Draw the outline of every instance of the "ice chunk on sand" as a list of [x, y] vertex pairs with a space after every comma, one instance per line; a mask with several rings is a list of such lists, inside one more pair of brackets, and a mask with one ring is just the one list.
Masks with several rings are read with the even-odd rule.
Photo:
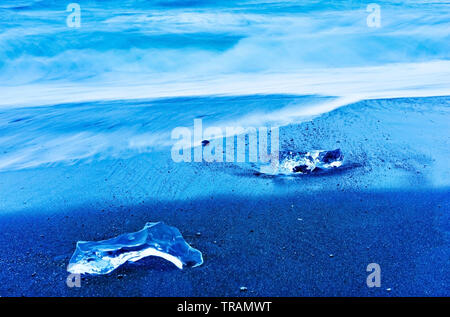
[[284, 175], [301, 174], [306, 174], [312, 172], [317, 169], [329, 169], [341, 166], [343, 161], [343, 155], [340, 149], [329, 151], [317, 150], [306, 152], [281, 151], [279, 154], [279, 158], [278, 162], [273, 162], [269, 165], [264, 165], [260, 166], [260, 173], [269, 174], [275, 175], [280, 174]]
[[180, 232], [177, 228], [169, 226], [161, 222], [152, 223], [150, 222], [145, 225], [143, 229], [137, 232], [124, 234], [111, 239], [96, 242], [78, 241], [76, 249], [69, 263], [67, 270], [72, 273], [79, 274], [88, 274], [97, 275], [109, 273], [128, 261], [135, 262], [147, 256], [156, 256], [161, 257], [171, 262], [181, 269], [185, 266], [197, 267], [203, 263], [202, 253], [198, 250], [191, 247], [183, 238]]

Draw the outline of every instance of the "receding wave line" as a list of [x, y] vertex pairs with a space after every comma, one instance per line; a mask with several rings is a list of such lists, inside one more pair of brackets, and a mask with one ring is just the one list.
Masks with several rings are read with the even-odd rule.
[[87, 161], [111, 158], [123, 158], [140, 153], [158, 151], [169, 151], [170, 147], [175, 141], [171, 139], [171, 130], [179, 126], [192, 128], [195, 118], [202, 118], [204, 126], [227, 127], [244, 127], [279, 126], [294, 122], [302, 121], [357, 100], [349, 98], [341, 98], [313, 96], [263, 95], [251, 96], [178, 98], [155, 100], [104, 102], [57, 105], [46, 107], [16, 108], [0, 111], [0, 124], [2, 131], [0, 146], [4, 151], [0, 159], [0, 171], [16, 170], [48, 164], [59, 163], [71, 164], [81, 160]]
[[450, 61], [445, 60], [417, 63], [392, 64], [372, 67], [366, 67], [315, 69], [306, 69], [300, 72], [282, 73], [235, 74], [209, 77], [183, 78], [179, 76], [175, 78], [161, 75], [159, 78], [135, 75], [131, 78], [91, 83], [48, 83], [24, 85], [17, 87], [0, 87], [0, 108], [25, 107], [77, 102], [142, 99], [191, 96], [211, 96], [226, 95], [231, 96], [263, 94], [323, 95], [364, 99], [411, 97], [442, 96], [450, 94]]

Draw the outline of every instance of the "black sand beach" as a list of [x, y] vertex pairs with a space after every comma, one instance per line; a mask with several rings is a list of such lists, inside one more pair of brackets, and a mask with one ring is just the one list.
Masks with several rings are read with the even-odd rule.
[[[143, 153], [127, 159], [97, 161], [0, 173], [0, 242], [3, 247], [0, 256], [0, 296], [358, 296], [449, 296], [450, 290], [448, 262], [450, 258], [449, 225], [450, 196], [448, 159], [450, 152], [450, 97], [424, 98], [364, 101], [335, 110], [310, 121], [280, 128], [280, 147], [298, 150], [341, 148], [345, 156], [344, 166], [330, 173], [314, 174], [291, 178], [259, 176], [245, 166], [228, 163], [173, 163], [169, 153]], [[190, 244], [202, 252], [205, 260], [203, 266], [181, 270], [161, 259], [149, 258], [124, 266], [107, 276], [83, 278], [81, 288], [66, 287], [66, 267], [77, 240], [100, 240], [141, 229], [147, 221], [163, 221], [178, 228]], [[374, 262], [381, 266], [381, 288], [366, 287], [367, 265]], [[248, 287], [246, 292], [239, 291], [241, 286]]]

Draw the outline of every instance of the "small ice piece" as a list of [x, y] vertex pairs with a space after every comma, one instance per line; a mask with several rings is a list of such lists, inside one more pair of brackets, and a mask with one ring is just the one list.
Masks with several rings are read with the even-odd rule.
[[341, 166], [343, 159], [343, 155], [340, 149], [329, 151], [317, 150], [306, 152], [283, 151], [279, 153], [279, 161], [274, 164], [268, 165], [264, 165], [260, 167], [260, 172], [266, 174], [274, 174], [272, 175], [280, 174], [284, 175], [301, 174], [305, 174], [310, 173], [317, 169], [329, 169]]
[[199, 266], [203, 263], [202, 253], [198, 250], [191, 247], [183, 238], [180, 232], [177, 228], [169, 226], [161, 222], [152, 223], [148, 222], [143, 229], [137, 232], [124, 234], [111, 239], [95, 242], [81, 241], [77, 242], [76, 249], [70, 261], [67, 269], [69, 273], [80, 274], [88, 274], [95, 275], [108, 274], [123, 264], [128, 261], [135, 262], [147, 256], [156, 256], [161, 257], [171, 262], [181, 269], [185, 266], [190, 266], [194, 267]]

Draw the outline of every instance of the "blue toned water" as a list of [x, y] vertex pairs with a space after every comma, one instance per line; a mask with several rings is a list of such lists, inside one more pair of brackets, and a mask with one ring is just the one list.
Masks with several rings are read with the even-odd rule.
[[131, 81], [135, 75], [169, 75], [188, 76], [265, 72], [269, 71], [284, 72], [308, 68], [381, 65], [388, 63], [421, 62], [433, 60], [448, 60], [450, 56], [450, 4], [446, 1], [377, 1], [381, 10], [381, 28], [369, 28], [366, 23], [368, 2], [359, 0], [339, 1], [270, 1], [258, 0], [236, 1], [146, 1], [142, 0], [100, 1], [79, 0], [81, 11], [81, 29], [68, 28], [65, 21], [69, 13], [65, 11], [69, 1], [46, 0], [3, 0], [0, 5], [0, 79], [4, 85], [59, 81], [70, 82], [122, 79]]
[[[0, 5], [0, 143], [1, 151], [0, 170], [28, 168], [43, 164], [123, 155], [169, 144], [168, 132], [176, 126], [190, 126], [194, 117], [203, 117], [211, 123], [244, 122], [250, 121], [255, 125], [271, 123], [284, 124], [304, 116], [316, 115], [361, 99], [445, 95], [450, 93], [450, 4], [445, 1], [377, 1], [381, 10], [381, 24], [378, 29], [367, 26], [367, 1], [268, 1], [258, 0], [236, 1], [146, 1], [142, 0], [100, 1], [78, 0], [81, 10], [81, 28], [70, 28], [66, 23], [68, 1], [46, 0], [3, 0]], [[292, 97], [279, 97], [283, 93]]]

